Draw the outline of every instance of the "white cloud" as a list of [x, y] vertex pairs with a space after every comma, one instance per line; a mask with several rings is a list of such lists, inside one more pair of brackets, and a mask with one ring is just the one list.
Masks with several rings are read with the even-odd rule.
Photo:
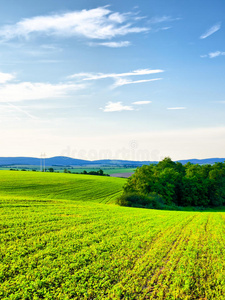
[[152, 24], [156, 24], [166, 22], [170, 22], [180, 20], [180, 18], [173, 18], [170, 16], [164, 16], [160, 17], [155, 17], [149, 20], [148, 22]]
[[185, 107], [170, 107], [166, 109], [170, 110], [183, 110], [188, 108]]
[[209, 57], [210, 58], [214, 58], [220, 56], [225, 56], [225, 52], [220, 51], [216, 51], [214, 52], [210, 52], [210, 53], [206, 55], [202, 55], [199, 57], [204, 58]]
[[104, 107], [106, 108], [100, 108], [105, 112], [117, 112], [126, 111], [130, 111], [134, 110], [132, 106], [126, 106], [124, 105], [120, 102], [111, 102], [111, 101]]
[[163, 27], [158, 30], [168, 30], [172, 28], [168, 26], [167, 27]]
[[39, 83], [23, 82], [18, 83], [11, 83], [5, 84], [0, 86], [0, 102], [14, 102], [28, 100], [32, 100], [49, 99], [63, 97], [67, 96], [71, 92], [84, 88], [84, 85], [80, 84], [61, 84]]
[[151, 101], [135, 101], [137, 102], [133, 102], [132, 104], [137, 105], [144, 105], [152, 103]]
[[212, 58], [214, 58], [220, 56], [224, 56], [225, 54], [225, 52], [217, 51], [215, 52], [213, 52], [209, 53], [209, 57]]
[[130, 72], [124, 73], [96, 73], [97, 74], [91, 73], [80, 73], [74, 74], [68, 77], [68, 78], [73, 79], [77, 79], [82, 81], [86, 81], [104, 79], [110, 78], [114, 79], [115, 83], [111, 87], [114, 88], [125, 85], [149, 82], [161, 80], [162, 78], [145, 79], [133, 81], [124, 77], [137, 76], [150, 75], [160, 73], [165, 71], [158, 69], [153, 70], [149, 69], [138, 69], [140, 70], [135, 70]]
[[209, 29], [203, 34], [200, 36], [200, 39], [204, 39], [210, 36], [219, 30], [220, 30], [221, 26], [221, 25], [222, 24], [218, 23], [216, 24]]
[[146, 79], [134, 81], [125, 79], [123, 78], [118, 78], [112, 87], [116, 88], [116, 87], [132, 84], [143, 83], [157, 81], [162, 79], [162, 78]]
[[40, 46], [42, 47], [40, 48], [48, 50], [53, 50], [54, 52], [54, 50], [58, 51], [62, 51], [62, 49], [57, 46], [49, 44], [44, 44]]
[[117, 12], [113, 12], [106, 7], [99, 7], [94, 9], [69, 12], [69, 13], [41, 16], [35, 16], [37, 17], [23, 19], [16, 24], [4, 26], [0, 28], [0, 36], [5, 39], [8, 40], [18, 37], [23, 37], [28, 38], [32, 34], [43, 34], [64, 37], [79, 36], [91, 39], [111, 39], [118, 36], [124, 36], [130, 33], [140, 33], [149, 31], [149, 28], [145, 27], [139, 27], [134, 24], [135, 21], [131, 14], [125, 14]]
[[[105, 112], [112, 112], [129, 111], [133, 111], [134, 109], [134, 107], [132, 106], [126, 106], [121, 103], [123, 102], [111, 102], [111, 101], [104, 107], [106, 108], [100, 108]], [[138, 101], [131, 104], [136, 105], [145, 105], [151, 103], [151, 101]]]
[[127, 18], [125, 14], [121, 14], [117, 12], [115, 13], [111, 13], [113, 14], [109, 15], [109, 20], [113, 21], [114, 22], [122, 24], [122, 23], [126, 21]]
[[109, 78], [116, 78], [132, 76], [138, 76], [155, 74], [164, 72], [164, 70], [157, 69], [153, 70], [149, 69], [139, 69], [130, 72], [124, 73], [107, 73], [109, 74], [99, 73], [96, 74], [92, 73], [79, 73], [69, 76], [69, 78], [82, 78], [82, 80], [95, 80]]
[[4, 73], [0, 72], [0, 84], [5, 83], [14, 79], [16, 77], [12, 74], [8, 73]]
[[[14, 74], [6, 73], [0, 73], [0, 103], [19, 102], [17, 101], [32, 100], [47, 99], [63, 97], [68, 96], [70, 93], [84, 88], [86, 84], [77, 83], [79, 84], [69, 83], [63, 83], [55, 84], [39, 82], [13, 82], [14, 79], [16, 79]], [[18, 110], [18, 107], [13, 104], [8, 104], [13, 107]]]
[[116, 48], [127, 47], [131, 45], [131, 42], [127, 41], [122, 41], [120, 42], [109, 42], [99, 43], [96, 45], [106, 46], [104, 47]]

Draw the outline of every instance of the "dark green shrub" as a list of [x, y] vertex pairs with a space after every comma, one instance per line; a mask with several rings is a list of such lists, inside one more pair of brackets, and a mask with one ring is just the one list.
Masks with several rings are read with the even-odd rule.
[[136, 193], [124, 193], [126, 194], [122, 194], [117, 200], [117, 204], [121, 206], [135, 207], [150, 208], [162, 209], [164, 204], [163, 198], [159, 195], [155, 193], [152, 193], [146, 196], [147, 195], [140, 195]]

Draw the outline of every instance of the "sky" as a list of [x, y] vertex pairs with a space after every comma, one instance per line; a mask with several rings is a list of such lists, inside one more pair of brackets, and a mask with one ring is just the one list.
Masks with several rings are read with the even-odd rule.
[[149, 161], [162, 160], [166, 155], [175, 160], [196, 158], [225, 157], [225, 24], [225, 2], [221, 0], [169, 0], [119, 0], [106, 1], [102, 0], [40, 0], [35, 2], [28, 0], [0, 0], [0, 131], [1, 141], [0, 156], [21, 156], [40, 157], [44, 152], [47, 157], [63, 155], [81, 159], [116, 159]]

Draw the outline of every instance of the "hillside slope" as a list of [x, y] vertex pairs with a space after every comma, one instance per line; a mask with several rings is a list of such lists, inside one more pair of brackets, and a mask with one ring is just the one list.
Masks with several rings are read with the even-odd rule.
[[152, 299], [166, 300], [177, 299], [224, 299], [225, 289], [224, 277], [225, 273], [225, 212], [193, 212], [159, 211], [147, 209], [127, 208], [105, 203], [112, 203], [121, 192], [122, 186], [126, 180], [116, 178], [71, 174], [0, 171], [0, 299], [82, 299], [86, 300], [97, 299], [129, 299], [133, 300]]
[[120, 178], [114, 178], [101, 176], [79, 175], [75, 174], [53, 173], [28, 172], [14, 171], [0, 171], [0, 197], [9, 198], [15, 197], [20, 198], [26, 197], [27, 198], [37, 199], [41, 198], [46, 199], [59, 199], [100, 202], [109, 203], [113, 203], [122, 190], [122, 186], [125, 184], [125, 180]]

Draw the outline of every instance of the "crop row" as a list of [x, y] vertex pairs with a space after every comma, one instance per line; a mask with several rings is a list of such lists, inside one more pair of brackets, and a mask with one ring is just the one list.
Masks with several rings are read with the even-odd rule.
[[173, 212], [116, 207], [112, 205], [93, 204], [89, 203], [53, 200], [16, 200], [2, 199], [0, 225], [1, 230], [0, 239], [0, 299], [7, 299], [154, 299], [222, 299], [225, 292], [224, 277], [225, 268], [224, 257], [224, 225], [225, 215], [221, 213]]

